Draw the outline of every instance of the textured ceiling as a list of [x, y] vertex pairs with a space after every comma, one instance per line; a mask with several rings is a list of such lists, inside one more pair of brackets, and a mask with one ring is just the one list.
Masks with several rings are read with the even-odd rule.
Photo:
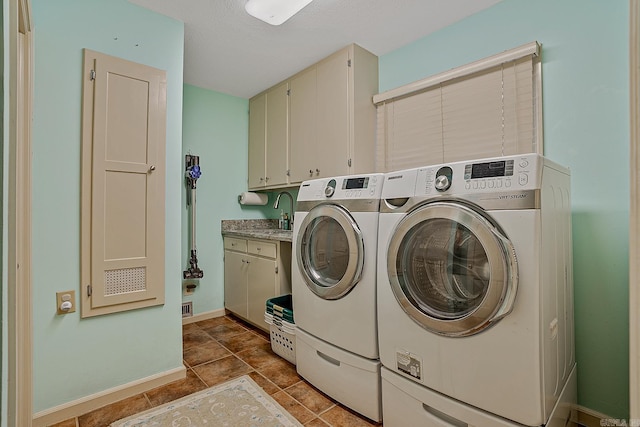
[[286, 22], [279, 26], [271, 26], [247, 14], [244, 8], [245, 0], [129, 0], [133, 3], [184, 22], [185, 30], [184, 81], [189, 84], [244, 98], [249, 98], [267, 88], [351, 43], [356, 43], [379, 56], [387, 53], [493, 5], [500, 0], [315, 0]]

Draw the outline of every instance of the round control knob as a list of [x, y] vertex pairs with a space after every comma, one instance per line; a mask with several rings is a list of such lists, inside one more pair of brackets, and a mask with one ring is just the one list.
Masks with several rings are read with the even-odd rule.
[[443, 175], [439, 175], [438, 177], [437, 175], [435, 182], [435, 186], [436, 190], [442, 192], [447, 190], [451, 186], [451, 182], [447, 176]]
[[331, 186], [326, 186], [324, 192], [326, 197], [330, 197], [334, 195], [335, 189]]

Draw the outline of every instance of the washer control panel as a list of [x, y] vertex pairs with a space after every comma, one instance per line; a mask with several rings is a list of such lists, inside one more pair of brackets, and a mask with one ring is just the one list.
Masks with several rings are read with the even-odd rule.
[[464, 171], [465, 189], [468, 190], [491, 188], [510, 188], [512, 184], [514, 172], [514, 159], [509, 160], [501, 160], [478, 163], [466, 164]]
[[527, 154], [516, 156], [508, 156], [492, 159], [487, 159], [471, 162], [459, 162], [443, 165], [424, 167], [417, 170], [416, 195], [459, 194], [478, 192], [492, 192], [522, 190], [538, 188], [541, 179], [542, 157], [536, 154]]

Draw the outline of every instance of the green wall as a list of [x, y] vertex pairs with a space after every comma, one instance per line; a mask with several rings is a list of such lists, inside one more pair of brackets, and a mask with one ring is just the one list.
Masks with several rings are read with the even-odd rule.
[[[184, 84], [182, 159], [187, 154], [198, 155], [203, 176], [197, 181], [196, 240], [199, 266], [204, 272], [204, 278], [190, 281], [197, 284], [196, 290], [192, 295], [184, 296], [183, 301], [193, 301], [193, 312], [197, 315], [224, 308], [223, 243], [221, 233], [221, 219], [248, 219], [277, 218], [277, 212], [271, 209], [277, 193], [267, 192], [269, 200], [266, 206], [243, 206], [238, 203], [237, 196], [247, 190], [248, 128], [248, 100]], [[189, 232], [190, 214], [186, 206], [186, 187], [183, 183], [182, 210], [182, 269], [188, 268], [190, 248]], [[288, 202], [283, 202], [284, 209], [289, 209]], [[297, 192], [291, 191], [295, 200]]]
[[[124, 0], [32, 0], [35, 42], [35, 60], [33, 139], [33, 257], [34, 409], [35, 413], [131, 382], [182, 367], [181, 322], [181, 264], [180, 244], [181, 240], [182, 126], [182, 94], [184, 27], [182, 23], [131, 4]], [[55, 295], [57, 291], [74, 290], [79, 294], [80, 222], [80, 176], [82, 52], [83, 47], [162, 69], [167, 70], [167, 88], [165, 268], [166, 303], [162, 306], [84, 319], [77, 312], [61, 316], [56, 315]]]
[[380, 91], [385, 91], [511, 48], [536, 40], [542, 44], [544, 139], [544, 155], [571, 168], [572, 186], [576, 336], [579, 404], [616, 418], [627, 418], [629, 414], [628, 272], [629, 194], [629, 2], [596, 0], [505, 0], [491, 8], [379, 58]]

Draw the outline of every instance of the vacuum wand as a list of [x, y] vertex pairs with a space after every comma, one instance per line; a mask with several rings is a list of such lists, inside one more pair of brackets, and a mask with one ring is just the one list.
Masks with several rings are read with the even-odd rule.
[[191, 217], [190, 230], [190, 255], [189, 262], [190, 266], [187, 270], [183, 271], [183, 279], [198, 279], [203, 277], [203, 272], [198, 266], [196, 243], [196, 181], [201, 176], [201, 172], [199, 164], [199, 156], [185, 155], [185, 181], [187, 188], [187, 206], [190, 210]]

